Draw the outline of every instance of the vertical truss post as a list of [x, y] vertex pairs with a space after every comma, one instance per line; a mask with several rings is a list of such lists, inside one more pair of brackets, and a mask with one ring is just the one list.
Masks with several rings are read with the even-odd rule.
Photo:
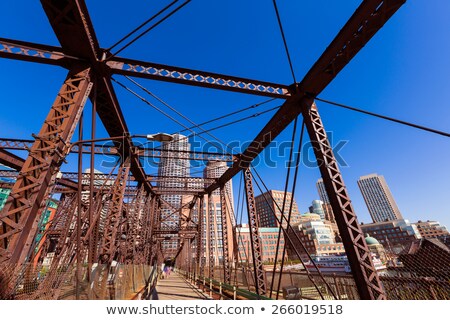
[[111, 198], [106, 219], [100, 247], [99, 260], [99, 271], [97, 271], [95, 281], [99, 289], [99, 294], [102, 299], [106, 299], [107, 281], [111, 265], [117, 251], [119, 225], [122, 218], [123, 202], [125, 191], [130, 169], [130, 160], [128, 157], [121, 165], [118, 171], [116, 179], [112, 187]]
[[40, 212], [61, 164], [68, 152], [68, 145], [72, 137], [77, 124], [92, 86], [90, 79], [90, 68], [77, 73], [70, 72], [59, 92], [44, 123], [31, 148], [27, 158], [13, 187], [7, 203], [0, 215], [1, 224], [0, 231], [0, 262], [8, 261], [19, 265], [25, 262], [35, 234]]
[[147, 193], [146, 198], [147, 196], [144, 206], [144, 211], [145, 217], [144, 221], [142, 225], [142, 233], [141, 244], [143, 245], [142, 252], [142, 263], [144, 264], [153, 265], [152, 256], [151, 256], [153, 244], [152, 236], [154, 231], [152, 229], [154, 225], [154, 210], [155, 196]]
[[252, 175], [249, 168], [243, 170], [245, 190], [246, 194], [248, 217], [250, 235], [251, 239], [251, 248], [252, 254], [256, 293], [260, 295], [265, 295], [266, 293], [265, 273], [264, 273], [262, 261], [262, 254], [261, 241], [259, 236], [258, 221], [254, 196], [253, 186], [252, 179]]
[[141, 250], [137, 251], [136, 243], [140, 238], [137, 236], [142, 235], [142, 228], [146, 218], [143, 213], [143, 209], [145, 198], [145, 190], [143, 185], [142, 185], [131, 203], [127, 208], [127, 212], [122, 222], [122, 233], [126, 234], [126, 238], [119, 241], [120, 253], [124, 262], [128, 264], [135, 264], [140, 258]]
[[220, 188], [221, 215], [222, 231], [222, 248], [224, 275], [224, 283], [231, 284], [231, 273], [229, 259], [229, 253], [228, 234], [227, 213], [226, 194], [226, 190], [223, 184]]
[[127, 157], [120, 167], [116, 179], [112, 188], [112, 197], [106, 219], [102, 242], [100, 249], [100, 261], [103, 263], [110, 263], [112, 262], [117, 249], [116, 242], [117, 244], [117, 235], [122, 217], [124, 195], [130, 169], [130, 159]]
[[186, 252], [187, 260], [187, 268], [188, 274], [191, 274], [192, 270], [192, 256], [191, 239], [187, 238], [189, 239], [184, 239], [184, 243], [187, 244]]
[[156, 232], [155, 232], [158, 228], [160, 217], [160, 209], [159, 211], [160, 204], [160, 200], [157, 196], [153, 196], [151, 202], [151, 206], [150, 217], [151, 223], [149, 227], [151, 231], [149, 236], [147, 236], [150, 242], [150, 246], [147, 252], [149, 264], [153, 264], [153, 260], [156, 260], [158, 266], [162, 263], [161, 259], [158, 255], [159, 249], [160, 247], [159, 240], [156, 239]]
[[324, 183], [334, 214], [355, 281], [361, 299], [386, 299], [385, 294], [380, 280], [374, 267], [370, 252], [365, 241], [364, 235], [359, 224], [350, 199], [331, 146], [316, 106], [312, 99], [300, 105], [307, 129]]
[[196, 265], [196, 270], [198, 270], [198, 275], [200, 276], [204, 276], [204, 271], [203, 252], [204, 254], [203, 245], [203, 238], [204, 226], [203, 222], [204, 216], [203, 208], [204, 202], [204, 196], [202, 195], [199, 197], [197, 209], [198, 210], [197, 233], [196, 261], [197, 267]]
[[214, 239], [211, 234], [214, 230], [214, 216], [215, 214], [214, 205], [211, 192], [208, 195], [208, 216], [209, 220], [207, 224], [208, 228], [207, 229], [208, 249], [209, 253], [209, 278], [212, 279], [214, 278], [214, 264], [215, 262], [213, 248], [214, 248], [214, 244], [213, 243]]
[[[83, 156], [81, 147], [79, 147], [78, 154], [78, 183], [77, 204], [76, 227], [76, 274], [75, 278], [76, 280], [76, 300], [80, 300], [80, 293], [81, 271], [81, 224], [83, 211], [82, 204], [82, 172], [82, 164]], [[79, 122], [78, 133], [78, 139], [79, 141], [83, 140], [83, 127], [84, 117], [82, 112]]]
[[[94, 224], [94, 181], [95, 173], [94, 175], [95, 167], [95, 142], [93, 141], [91, 142], [90, 163], [89, 196], [89, 225]], [[89, 239], [88, 252], [88, 260], [89, 270], [92, 270], [92, 265], [96, 258], [96, 252], [98, 240], [98, 228], [95, 228], [94, 231]], [[96, 117], [97, 109], [96, 111], [97, 103], [97, 86], [94, 87], [92, 102], [91, 125], [91, 140], [95, 140], [96, 130]], [[78, 147], [82, 150], [82, 145]], [[88, 272], [89, 277], [91, 272]]]

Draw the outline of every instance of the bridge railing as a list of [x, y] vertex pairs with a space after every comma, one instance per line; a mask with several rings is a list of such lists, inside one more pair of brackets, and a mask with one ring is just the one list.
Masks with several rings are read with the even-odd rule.
[[[281, 287], [294, 287], [299, 288], [300, 295], [300, 299], [311, 300], [333, 300], [334, 298], [332, 291], [338, 300], [360, 300], [355, 282], [352, 276], [348, 274], [323, 274], [323, 280], [317, 273], [311, 273], [309, 277], [306, 272], [296, 271], [286, 271], [281, 274]], [[450, 299], [450, 281], [438, 280], [427, 277], [420, 277], [404, 276], [398, 277], [381, 275], [380, 279], [387, 295], [387, 299], [392, 300], [446, 300]], [[235, 284], [225, 284], [219, 280], [200, 276], [181, 270], [179, 272], [206, 292], [210, 292], [211, 298], [228, 299], [270, 299], [265, 296], [259, 296], [254, 293], [254, 288], [250, 277], [246, 283], [239, 281]], [[273, 277], [272, 272], [266, 272], [266, 280], [269, 285]], [[275, 275], [275, 283], [277, 283], [280, 276], [277, 272]], [[278, 297], [283, 300], [283, 293], [281, 290]], [[239, 279], [246, 278], [241, 275], [234, 279]], [[314, 286], [310, 277], [315, 281], [317, 288]], [[272, 297], [275, 297], [276, 292], [274, 291]], [[217, 276], [220, 280], [220, 271]]]
[[76, 299], [105, 300], [124, 300], [140, 298], [141, 295], [151, 291], [151, 287], [155, 285], [157, 274], [157, 267], [146, 265], [116, 264], [109, 267], [95, 264], [90, 267], [84, 263], [79, 270], [80, 275], [77, 282], [77, 265], [61, 265], [53, 269], [41, 265], [35, 266], [30, 264], [17, 269], [10, 265], [0, 266], [2, 270], [0, 277], [4, 283], [15, 283], [15, 287], [3, 288], [0, 293], [0, 299], [45, 300], [72, 300]]
[[194, 273], [185, 271], [180, 269], [174, 269], [183, 276], [189, 281], [204, 291], [204, 292], [209, 293], [210, 298], [225, 300], [272, 300], [265, 296], [259, 295], [255, 293], [238, 286], [239, 285], [228, 284], [218, 280], [202, 276], [199, 276]]

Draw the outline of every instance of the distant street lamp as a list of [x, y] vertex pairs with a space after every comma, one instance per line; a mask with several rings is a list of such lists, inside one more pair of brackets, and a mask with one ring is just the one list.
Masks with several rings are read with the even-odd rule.
[[166, 133], [154, 133], [156, 134], [138, 135], [133, 135], [127, 136], [127, 135], [96, 139], [82, 140], [77, 141], [71, 144], [70, 143], [69, 152], [74, 146], [86, 143], [92, 143], [106, 141], [110, 141], [128, 138], [132, 139], [135, 138], [145, 138], [150, 141], [167, 142], [173, 141], [174, 139], [174, 135]]
[[150, 134], [146, 136], [147, 140], [163, 142], [169, 142], [174, 140], [174, 135], [165, 133], [157, 133], [155, 134]]

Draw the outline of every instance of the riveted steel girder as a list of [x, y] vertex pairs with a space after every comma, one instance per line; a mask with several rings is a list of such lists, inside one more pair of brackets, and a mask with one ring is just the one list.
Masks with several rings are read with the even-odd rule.
[[259, 229], [258, 220], [256, 209], [256, 205], [254, 195], [252, 179], [252, 175], [249, 168], [243, 170], [244, 180], [244, 184], [246, 195], [248, 218], [250, 235], [251, 239], [251, 248], [252, 254], [253, 268], [255, 280], [255, 285], [256, 293], [262, 295], [266, 294], [266, 290], [265, 273], [263, 268], [262, 257], [262, 251], [261, 240], [259, 234]]
[[70, 73], [63, 85], [38, 135], [35, 136], [35, 141], [15, 183], [7, 202], [0, 216], [2, 223], [0, 230], [0, 261], [9, 261], [13, 263], [21, 263], [25, 262], [30, 246], [33, 240], [38, 218], [44, 202], [61, 164], [68, 151], [68, 143], [72, 136], [92, 86], [90, 68], [77, 73]]

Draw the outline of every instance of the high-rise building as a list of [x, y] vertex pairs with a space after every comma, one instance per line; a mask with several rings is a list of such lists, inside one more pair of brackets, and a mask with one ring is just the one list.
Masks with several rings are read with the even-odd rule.
[[325, 220], [325, 212], [323, 207], [324, 203], [323, 201], [319, 200], [314, 200], [313, 199], [312, 204], [309, 208], [309, 212], [312, 213], [318, 214], [322, 220]]
[[[222, 211], [220, 195], [220, 190], [218, 189], [212, 192], [210, 200], [206, 194], [204, 200], [204, 225], [203, 229], [204, 253], [205, 265], [209, 265], [209, 260], [211, 256], [214, 258], [214, 265], [220, 265], [223, 260], [223, 242], [222, 231], [223, 223], [227, 224], [229, 253], [229, 261], [232, 261], [232, 257], [234, 245], [233, 236], [233, 227], [235, 226], [234, 205], [232, 189], [232, 182], [231, 180], [225, 184], [225, 189], [227, 209], [226, 222], [222, 222]], [[209, 161], [203, 172], [203, 177], [206, 179], [218, 179], [229, 168], [225, 162], [219, 161]], [[210, 243], [211, 245], [212, 252], [210, 252]]]
[[373, 221], [374, 222], [390, 221], [391, 220], [403, 219], [403, 218], [388, 186], [383, 176], [375, 174], [371, 174], [369, 175], [363, 176], [358, 180], [358, 184]]
[[320, 199], [323, 203], [329, 204], [330, 203], [327, 192], [326, 191], [324, 183], [322, 178], [318, 179], [318, 180], [316, 184], [316, 188], [317, 187]]
[[316, 185], [319, 195], [321, 202], [322, 200], [322, 205], [325, 216], [325, 218], [324, 219], [333, 223], [335, 223], [335, 220], [334, 213], [331, 206], [328, 195], [326, 191], [324, 183], [322, 178], [321, 178], [317, 181]]
[[[281, 210], [283, 207], [284, 191], [270, 190], [267, 192], [262, 194], [255, 197], [256, 210], [259, 221], [259, 227], [278, 227], [279, 225], [277, 220], [281, 220]], [[295, 199], [292, 199], [292, 193], [288, 192], [286, 194], [286, 201], [284, 209], [284, 215], [287, 219], [291, 204], [291, 201], [293, 201], [290, 222], [291, 225], [298, 224], [301, 216]], [[287, 227], [286, 219], [283, 219], [283, 227]], [[277, 219], [276, 219], [273, 214], [275, 212]]]
[[[279, 229], [277, 228], [258, 228], [258, 231], [260, 239], [262, 255], [262, 262], [269, 262], [273, 263], [275, 259], [277, 246]], [[242, 224], [236, 228], [236, 232], [237, 242], [239, 246], [239, 254], [238, 258], [240, 263], [253, 263], [253, 258], [251, 248], [251, 238], [249, 226], [246, 224]], [[281, 261], [283, 256], [284, 246], [284, 238], [283, 233], [281, 233], [279, 246], [278, 250], [277, 261]], [[289, 257], [285, 256], [285, 260]]]
[[[183, 152], [190, 150], [190, 144], [186, 136], [179, 134], [173, 134], [173, 140], [166, 142], [162, 142], [162, 156], [158, 168], [158, 175], [160, 179], [158, 183], [158, 188], [162, 191], [175, 188], [184, 188], [183, 181], [178, 181], [174, 178], [187, 177], [190, 175], [190, 162]], [[170, 192], [161, 196], [161, 200], [169, 205], [164, 205], [161, 210], [161, 229], [169, 230], [178, 228], [180, 224], [180, 214], [179, 210], [186, 201], [181, 193]], [[176, 250], [179, 242], [168, 240], [162, 243], [163, 249], [171, 249]]]
[[[203, 177], [207, 179], [216, 179], [221, 177], [224, 173], [229, 168], [226, 162], [222, 161], [208, 161], [206, 168], [205, 166]], [[232, 181], [230, 180], [225, 184], [225, 188], [228, 200], [229, 200], [231, 204], [232, 206], [234, 202], [233, 199], [233, 192]], [[213, 195], [220, 195], [220, 191], [221, 190], [217, 189], [212, 192]]]

